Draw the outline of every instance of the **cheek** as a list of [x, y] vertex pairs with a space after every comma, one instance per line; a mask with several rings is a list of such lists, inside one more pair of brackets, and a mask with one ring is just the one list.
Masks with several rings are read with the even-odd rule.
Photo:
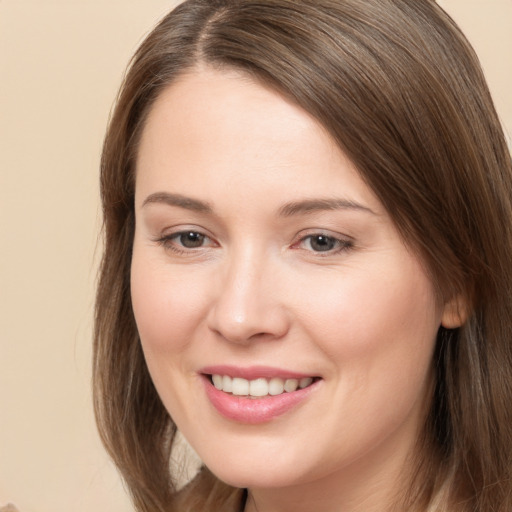
[[379, 268], [365, 267], [364, 273], [353, 269], [338, 284], [326, 281], [323, 293], [312, 294], [303, 305], [303, 326], [333, 364], [333, 371], [337, 372], [339, 377], [350, 381], [354, 387], [376, 388], [383, 385], [396, 386], [419, 385], [425, 378], [430, 367], [436, 336], [440, 323], [440, 313], [431, 283], [415, 260], [404, 258], [392, 263], [386, 262], [384, 272]]
[[131, 274], [131, 292], [133, 308], [137, 326], [143, 347], [146, 354], [155, 353], [156, 355], [170, 352], [175, 353], [182, 351], [192, 339], [193, 332], [201, 323], [204, 316], [205, 292], [200, 285], [201, 279], [192, 278], [185, 271], [173, 272], [172, 268], [157, 261], [152, 261], [151, 257], [145, 257], [143, 250], [138, 250], [135, 246], [133, 256]]
[[[354, 448], [369, 449], [396, 432], [396, 440], [415, 437], [427, 404], [432, 376], [432, 358], [440, 315], [430, 283], [421, 270], [413, 266], [407, 273], [408, 266], [388, 266], [386, 274], [354, 274], [333, 290], [332, 280], [328, 288], [332, 291], [311, 297], [304, 311], [303, 327], [330, 362], [327, 384], [332, 392], [325, 406], [332, 418], [329, 434], [335, 441], [332, 448], [333, 464], [337, 463], [335, 453], [347, 453], [349, 457], [357, 457], [360, 452]], [[350, 438], [350, 447], [346, 447]]]

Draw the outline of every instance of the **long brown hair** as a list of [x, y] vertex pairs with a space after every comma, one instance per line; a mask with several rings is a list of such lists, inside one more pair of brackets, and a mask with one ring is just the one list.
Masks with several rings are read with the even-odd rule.
[[[237, 68], [277, 90], [318, 119], [358, 168], [361, 176], [381, 200], [407, 244], [423, 259], [442, 300], [460, 296], [468, 319], [460, 329], [440, 329], [435, 356], [435, 388], [421, 443], [421, 454], [408, 492], [401, 502], [407, 510], [505, 512], [512, 510], [512, 173], [511, 158], [475, 52], [452, 20], [432, 0], [188, 0], [164, 18], [136, 51], [122, 86], [105, 140], [101, 166], [101, 192], [103, 205], [105, 246], [97, 295], [94, 352], [94, 396], [97, 421], [104, 444], [120, 470], [139, 511], [177, 511], [175, 483], [168, 462], [176, 428], [159, 399], [145, 365], [130, 301], [130, 271], [134, 221], [134, 175], [138, 141], [150, 108], [160, 93], [180, 75], [202, 63], [218, 68]], [[204, 486], [194, 488], [200, 494], [218, 494], [220, 502], [227, 489], [206, 478]], [[178, 508], [182, 511], [188, 506], [185, 499]]]

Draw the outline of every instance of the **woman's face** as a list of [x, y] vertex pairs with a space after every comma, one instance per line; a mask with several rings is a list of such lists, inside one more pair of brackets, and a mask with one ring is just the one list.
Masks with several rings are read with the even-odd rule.
[[137, 164], [136, 193], [136, 222], [131, 281], [133, 307], [146, 360], [159, 395], [175, 422], [209, 468], [228, 484], [264, 489], [346, 482], [361, 478], [367, 487], [373, 479], [383, 481], [398, 470], [417, 439], [430, 389], [432, 350], [444, 314], [419, 258], [404, 245], [388, 215], [349, 160], [311, 116], [276, 93], [239, 73], [204, 69], [185, 75], [163, 92], [154, 105], [143, 132]]

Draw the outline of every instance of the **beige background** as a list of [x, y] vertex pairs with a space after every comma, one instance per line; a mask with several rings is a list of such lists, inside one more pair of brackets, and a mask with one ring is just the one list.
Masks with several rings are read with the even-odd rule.
[[[127, 61], [145, 33], [165, 11], [178, 2], [159, 0], [0, 0], [0, 506], [11, 500], [24, 512], [53, 512], [128, 511], [132, 510], [117, 476], [98, 441], [92, 417], [90, 393], [90, 346], [96, 247], [99, 222], [97, 175], [99, 153], [108, 113]], [[445, 0], [441, 2], [462, 26], [479, 53], [507, 132], [512, 133], [512, 0]]]

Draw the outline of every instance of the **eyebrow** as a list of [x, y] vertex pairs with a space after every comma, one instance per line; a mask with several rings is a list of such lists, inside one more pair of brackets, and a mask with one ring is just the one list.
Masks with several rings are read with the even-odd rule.
[[157, 192], [149, 195], [143, 202], [142, 208], [150, 204], [161, 203], [171, 206], [174, 206], [202, 213], [209, 214], [213, 213], [213, 209], [209, 203], [203, 201], [178, 194], [163, 192]]
[[[377, 216], [371, 209], [361, 204], [351, 200], [339, 198], [311, 198], [287, 203], [279, 209], [278, 215], [282, 217], [288, 217], [313, 213], [322, 211], [343, 210], [356, 210], [366, 212]], [[213, 209], [210, 203], [179, 194], [164, 192], [156, 192], [148, 196], [143, 202], [142, 207], [152, 204], [164, 204], [178, 207], [204, 214], [213, 214]]]
[[374, 215], [378, 215], [376, 213], [366, 206], [351, 200], [338, 198], [321, 198], [319, 199], [307, 199], [288, 203], [282, 206], [279, 211], [279, 216], [288, 217], [297, 215], [313, 213], [321, 211], [340, 210], [356, 210], [366, 212]]

